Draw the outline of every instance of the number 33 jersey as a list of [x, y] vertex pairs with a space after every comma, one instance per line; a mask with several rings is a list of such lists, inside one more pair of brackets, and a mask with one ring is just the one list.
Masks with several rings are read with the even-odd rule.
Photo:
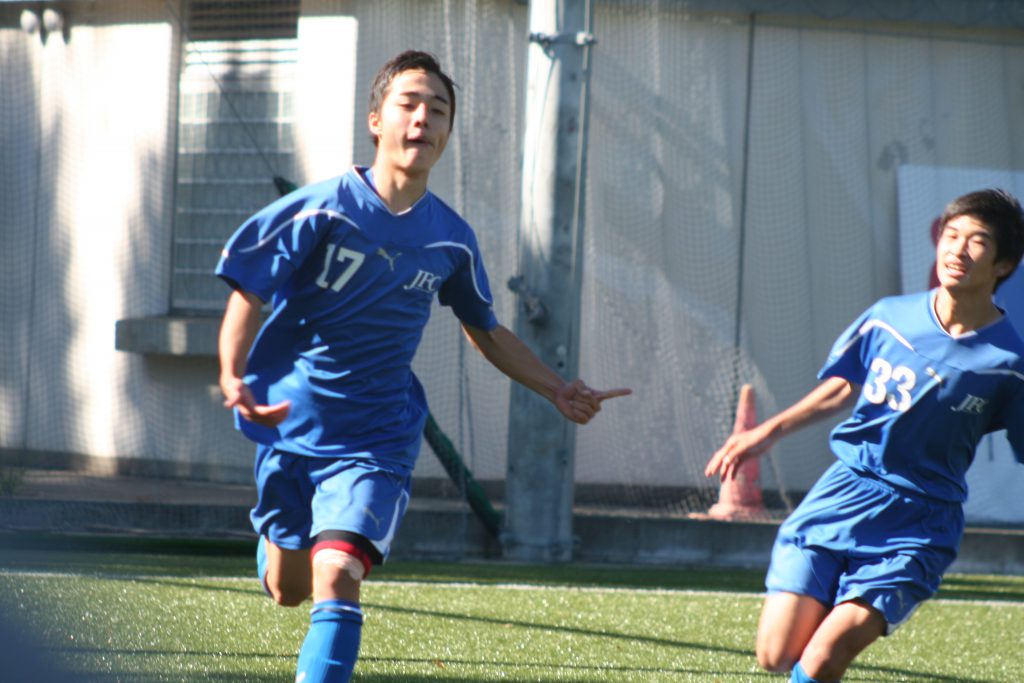
[[239, 429], [254, 441], [305, 456], [370, 458], [404, 471], [413, 468], [427, 414], [425, 393], [410, 367], [436, 297], [467, 324], [487, 331], [496, 325], [488, 282], [473, 231], [463, 219], [429, 191], [400, 215], [392, 212], [377, 195], [367, 170], [357, 167], [337, 178], [303, 187], [266, 207], [241, 226], [228, 242], [215, 272], [235, 287], [274, 304], [249, 353], [246, 380], [259, 404], [292, 401], [288, 418], [274, 430], [236, 419]]
[[860, 386], [860, 393], [851, 417], [836, 427], [831, 434], [831, 449], [850, 468], [882, 479], [898, 487], [946, 501], [965, 501], [967, 496], [966, 473], [981, 438], [989, 432], [1005, 428], [1017, 460], [1024, 462], [1024, 343], [1006, 316], [983, 328], [955, 337], [942, 328], [933, 309], [934, 291], [883, 298], [864, 313], [838, 338], [818, 378], [840, 377]]

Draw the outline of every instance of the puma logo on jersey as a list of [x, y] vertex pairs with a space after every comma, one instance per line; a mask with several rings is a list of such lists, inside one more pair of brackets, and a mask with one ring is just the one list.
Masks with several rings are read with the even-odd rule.
[[404, 286], [404, 290], [414, 289], [432, 294], [437, 291], [442, 277], [423, 270], [418, 270], [412, 281]]
[[979, 397], [969, 394], [959, 404], [951, 409], [955, 412], [967, 413], [974, 414], [981, 414], [987, 405], [988, 401]]
[[403, 254], [401, 252], [395, 253], [392, 257], [383, 247], [377, 248], [376, 254], [382, 257], [388, 261], [391, 271], [394, 272], [395, 266], [395, 260]]

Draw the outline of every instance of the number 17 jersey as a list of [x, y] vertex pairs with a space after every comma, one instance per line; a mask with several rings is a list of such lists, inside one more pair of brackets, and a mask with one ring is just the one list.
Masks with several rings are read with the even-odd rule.
[[260, 405], [291, 401], [289, 415], [277, 428], [268, 428], [237, 418], [236, 425], [249, 439], [300, 456], [366, 458], [404, 472], [413, 469], [427, 415], [425, 392], [410, 367], [436, 299], [451, 309], [462, 322], [487, 331], [496, 325], [487, 278], [473, 230], [460, 216], [429, 191], [404, 213], [393, 213], [375, 192], [369, 170], [357, 167], [337, 178], [301, 188], [263, 209], [238, 229], [227, 245], [215, 272], [231, 285], [273, 302], [273, 310], [257, 336], [249, 354], [245, 380]]
[[960, 336], [952, 336], [939, 324], [933, 305], [936, 290], [916, 294], [883, 298], [864, 313], [838, 338], [818, 378], [841, 377], [862, 388], [851, 416], [832, 431], [830, 444], [836, 456], [851, 469], [883, 480], [895, 486], [944, 501], [964, 502], [967, 496], [966, 474], [981, 438], [988, 432], [1005, 429], [1016, 458], [1024, 463], [1024, 342], [1005, 316], [985, 327]]

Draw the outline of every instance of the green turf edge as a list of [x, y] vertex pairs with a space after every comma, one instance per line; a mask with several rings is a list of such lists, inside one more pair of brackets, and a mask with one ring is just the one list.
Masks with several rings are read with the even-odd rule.
[[[0, 532], [0, 570], [53, 570], [129, 574], [133, 573], [216, 576], [243, 576], [253, 573], [255, 540], [198, 538], [194, 539], [78, 534], [31, 534]], [[442, 582], [460, 581], [480, 584], [514, 583], [559, 586], [763, 592], [763, 569], [744, 569], [692, 566], [643, 566], [599, 565], [575, 563], [540, 565], [475, 560], [450, 562], [393, 561], [374, 569], [371, 580]], [[949, 574], [937, 597], [947, 599], [1024, 601], [1024, 576]]]

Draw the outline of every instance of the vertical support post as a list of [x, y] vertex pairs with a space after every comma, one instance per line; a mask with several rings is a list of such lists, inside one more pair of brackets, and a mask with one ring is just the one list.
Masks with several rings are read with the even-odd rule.
[[[520, 220], [520, 272], [508, 285], [521, 296], [514, 330], [545, 362], [567, 379], [574, 379], [578, 371], [580, 274], [589, 66], [591, 7], [589, 0], [533, 0], [530, 4], [530, 26], [523, 165], [522, 213]], [[572, 522], [575, 426], [564, 419], [549, 403], [523, 387], [512, 384], [506, 500], [505, 556], [510, 559], [544, 563], [571, 561], [573, 548]]]

